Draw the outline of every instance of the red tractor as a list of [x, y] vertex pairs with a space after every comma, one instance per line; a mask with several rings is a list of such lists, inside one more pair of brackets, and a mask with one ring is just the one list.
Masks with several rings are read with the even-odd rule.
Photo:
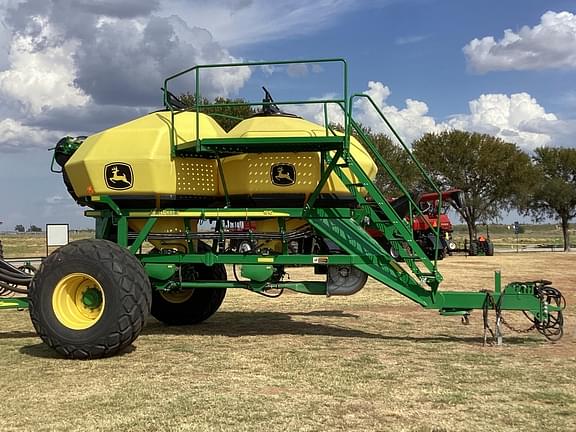
[[[458, 189], [451, 189], [441, 193], [441, 200], [442, 208], [439, 209], [439, 197], [437, 192], [426, 193], [415, 196], [414, 201], [420, 206], [420, 212], [410, 212], [410, 207], [407, 203], [408, 201], [404, 196], [390, 201], [392, 205], [400, 215], [407, 219], [411, 220], [414, 238], [430, 258], [442, 259], [447, 255], [451, 255], [457, 248], [455, 243], [452, 239], [453, 225], [446, 212], [450, 206], [459, 207], [463, 205], [463, 192]], [[390, 246], [387, 241], [377, 229], [367, 227], [367, 232], [388, 250], [394, 258], [399, 258], [399, 253]], [[436, 237], [435, 230], [440, 227], [440, 236]]]

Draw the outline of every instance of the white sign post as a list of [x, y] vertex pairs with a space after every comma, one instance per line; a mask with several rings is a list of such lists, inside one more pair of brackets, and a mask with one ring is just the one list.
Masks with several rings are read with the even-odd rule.
[[63, 246], [69, 244], [69, 224], [46, 224], [46, 255], [48, 257], [49, 247]]

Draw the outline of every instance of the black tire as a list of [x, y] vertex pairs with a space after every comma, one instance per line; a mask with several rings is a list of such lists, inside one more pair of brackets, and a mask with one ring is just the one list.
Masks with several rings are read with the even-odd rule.
[[430, 248], [425, 248], [424, 251], [427, 257], [431, 260], [437, 259], [438, 260], [443, 260], [445, 256], [445, 252], [444, 249], [438, 249], [437, 254], [437, 256], [435, 256], [436, 252], [434, 249]]
[[486, 240], [484, 245], [485, 253], [486, 256], [493, 256], [494, 254], [494, 246], [491, 240]]
[[[153, 317], [167, 325], [193, 325], [204, 321], [210, 317], [219, 309], [226, 295], [226, 288], [198, 288], [200, 289], [184, 290], [173, 293], [163, 293], [156, 290], [152, 291], [152, 306], [151, 313]], [[209, 266], [198, 264], [184, 264], [181, 271], [183, 281], [202, 280], [227, 280], [227, 273], [224, 265], [220, 264]], [[211, 250], [204, 242], [198, 242], [198, 251], [203, 253]]]
[[[446, 250], [444, 249], [438, 249], [437, 256], [437, 260], [443, 260], [445, 258], [446, 254]], [[432, 259], [434, 259], [434, 256], [432, 256]]]
[[392, 258], [397, 262], [403, 262], [403, 258], [401, 256], [399, 251], [393, 246], [389, 246], [389, 253]]
[[471, 241], [469, 248], [469, 255], [472, 256], [477, 256], [478, 254], [478, 245], [477, 241]]
[[[204, 321], [213, 315], [221, 306], [226, 294], [226, 288], [199, 288], [190, 290], [184, 290], [173, 293], [164, 293], [153, 289], [151, 313], [153, 317], [167, 325], [193, 325]], [[227, 280], [227, 275], [224, 265], [218, 264], [211, 266], [188, 264], [182, 267], [182, 277], [184, 281], [197, 280]]]
[[[110, 241], [98, 239], [88, 239], [73, 242], [55, 251], [44, 261], [29, 287], [30, 315], [35, 329], [44, 342], [65, 357], [80, 359], [101, 358], [116, 354], [131, 344], [139, 335], [149, 314], [152, 300], [150, 283], [147, 275], [139, 260], [125, 249]], [[92, 291], [93, 296], [87, 301], [87, 291]]]

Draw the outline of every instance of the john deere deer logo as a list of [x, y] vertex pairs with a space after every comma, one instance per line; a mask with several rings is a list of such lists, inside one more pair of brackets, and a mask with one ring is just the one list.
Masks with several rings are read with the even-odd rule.
[[273, 165], [271, 169], [271, 180], [274, 185], [283, 186], [289, 186], [294, 184], [296, 180], [296, 170], [294, 165], [290, 164], [283, 163]]
[[133, 184], [133, 174], [131, 166], [125, 163], [117, 162], [116, 163], [105, 165], [105, 180], [106, 184], [109, 189], [118, 190], [123, 190], [131, 188]]

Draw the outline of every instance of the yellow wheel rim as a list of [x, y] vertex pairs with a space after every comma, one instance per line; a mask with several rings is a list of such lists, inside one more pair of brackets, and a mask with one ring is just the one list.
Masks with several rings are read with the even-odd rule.
[[171, 303], [177, 304], [184, 303], [192, 297], [194, 291], [195, 290], [191, 289], [189, 290], [169, 292], [160, 292], [161, 297], [165, 300]]
[[74, 330], [85, 330], [96, 324], [103, 314], [105, 303], [105, 298], [103, 289], [97, 280], [91, 276], [83, 273], [72, 273], [61, 279], [57, 284], [54, 290], [52, 298], [52, 304], [53, 310], [58, 320], [63, 325]]

